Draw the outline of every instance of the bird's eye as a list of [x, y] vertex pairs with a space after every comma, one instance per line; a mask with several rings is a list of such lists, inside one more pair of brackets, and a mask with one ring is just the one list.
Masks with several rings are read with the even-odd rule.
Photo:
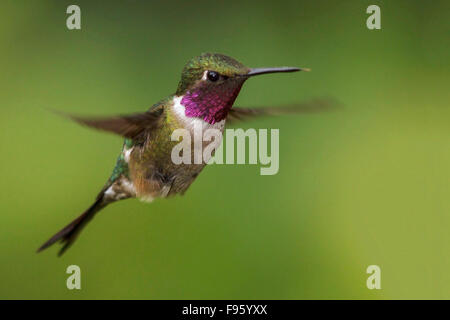
[[219, 73], [218, 73], [214, 71], [208, 71], [207, 73], [207, 77], [210, 81], [214, 82], [218, 80], [219, 80], [220, 76]]

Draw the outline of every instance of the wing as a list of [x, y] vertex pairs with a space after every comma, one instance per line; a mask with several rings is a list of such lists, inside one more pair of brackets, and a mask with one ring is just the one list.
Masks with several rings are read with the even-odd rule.
[[57, 113], [66, 117], [82, 125], [96, 129], [113, 133], [120, 135], [126, 138], [135, 139], [139, 138], [143, 132], [157, 128], [161, 122], [163, 111], [162, 106], [157, 108], [153, 108], [146, 112], [127, 115], [122, 115], [107, 117], [88, 117], [78, 116], [57, 112]]
[[227, 124], [232, 124], [241, 121], [250, 120], [254, 118], [265, 116], [273, 116], [289, 114], [303, 114], [324, 112], [333, 110], [337, 107], [338, 103], [331, 99], [315, 99], [307, 102], [276, 107], [243, 108], [234, 107], [229, 111], [227, 119]]

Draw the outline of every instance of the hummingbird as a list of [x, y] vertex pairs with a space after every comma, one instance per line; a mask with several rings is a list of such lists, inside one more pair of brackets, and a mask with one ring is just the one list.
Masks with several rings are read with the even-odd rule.
[[235, 101], [245, 81], [254, 76], [272, 73], [281, 73], [301, 71], [309, 71], [309, 69], [292, 67], [258, 68], [249, 68], [231, 57], [216, 53], [205, 53], [191, 59], [184, 67], [175, 93], [155, 104], [144, 112], [125, 115], [92, 118], [72, 115], [66, 115], [71, 119], [82, 125], [116, 134], [124, 137], [123, 146], [111, 175], [89, 208], [83, 213], [53, 236], [39, 248], [38, 253], [60, 240], [63, 244], [58, 254], [60, 256], [71, 246], [81, 231], [98, 212], [113, 202], [131, 198], [137, 198], [149, 202], [156, 198], [163, 198], [184, 194], [207, 163], [183, 164], [174, 164], [171, 158], [171, 150], [178, 142], [171, 139], [172, 132], [177, 129], [194, 130], [194, 125], [201, 125], [202, 130], [213, 128], [223, 132], [226, 124], [259, 116], [301, 112], [314, 112], [320, 109], [320, 104], [302, 104], [280, 108], [261, 107], [257, 108], [232, 108]]

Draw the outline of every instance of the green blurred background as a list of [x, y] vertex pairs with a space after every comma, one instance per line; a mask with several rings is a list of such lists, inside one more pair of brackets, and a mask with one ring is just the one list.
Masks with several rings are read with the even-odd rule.
[[[0, 298], [81, 299], [232, 299], [375, 299], [450, 298], [450, 211], [449, 8], [449, 1], [261, 1], [187, 2], [107, 1], [2, 1], [0, 7], [0, 173]], [[242, 106], [276, 105], [330, 95], [345, 105], [339, 112], [258, 120], [243, 127], [280, 128], [280, 172], [274, 176], [259, 176], [259, 165], [209, 165], [184, 196], [149, 204], [129, 199], [106, 208], [84, 231], [74, 246], [61, 258], [56, 258], [56, 246], [38, 255], [34, 252], [41, 243], [84, 210], [91, 202], [111, 172], [122, 143], [122, 138], [85, 129], [50, 113], [48, 109], [87, 114], [103, 115], [141, 111], [175, 91], [183, 64], [192, 57], [208, 51], [225, 53], [252, 67], [290, 65], [313, 68], [311, 73], [263, 76], [247, 82], [235, 104]], [[67, 290], [65, 268], [73, 263], [82, 267], [82, 290]], [[79, 4], [82, 14], [82, 30], [66, 30], [67, 5]], [[376, 263], [382, 270], [381, 290], [366, 289], [366, 267]], [[366, 7], [371, 4], [380, 5], [382, 30], [366, 29]]]

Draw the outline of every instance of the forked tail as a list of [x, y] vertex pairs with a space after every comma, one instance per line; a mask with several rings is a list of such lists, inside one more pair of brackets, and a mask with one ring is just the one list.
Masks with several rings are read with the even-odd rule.
[[59, 250], [58, 256], [61, 256], [72, 244], [75, 240], [77, 236], [80, 232], [86, 225], [94, 216], [98, 212], [106, 206], [109, 203], [105, 201], [102, 193], [93, 204], [82, 214], [57, 233], [41, 246], [37, 251], [37, 253], [49, 247], [59, 240], [63, 243], [63, 247]]

